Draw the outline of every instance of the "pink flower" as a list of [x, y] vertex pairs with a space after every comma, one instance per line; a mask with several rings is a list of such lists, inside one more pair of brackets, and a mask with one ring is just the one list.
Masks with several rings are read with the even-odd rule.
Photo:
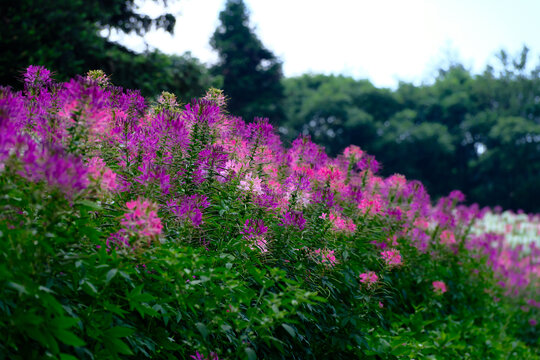
[[139, 197], [137, 200], [131, 201], [126, 203], [126, 206], [129, 211], [124, 214], [124, 218], [121, 220], [121, 224], [127, 229], [137, 233], [143, 237], [155, 237], [160, 234], [163, 226], [162, 225], [160, 219], [157, 214], [157, 205]]
[[366, 273], [362, 273], [358, 276], [360, 277], [360, 282], [364, 284], [369, 288], [373, 287], [378, 281], [379, 278], [374, 271], [370, 271]]
[[383, 303], [379, 301], [378, 305], [379, 303], [379, 308], [383, 308], [384, 306], [384, 304]]
[[445, 283], [442, 281], [434, 281], [432, 284], [434, 292], [438, 294], [442, 294], [448, 291]]
[[344, 176], [340, 169], [332, 165], [327, 165], [329, 166], [322, 167], [318, 170], [318, 174], [320, 178], [324, 179], [333, 183], [337, 180]]
[[90, 180], [97, 182], [103, 191], [111, 191], [116, 190], [118, 186], [116, 183], [116, 174], [110, 169], [106, 166], [105, 162], [100, 157], [94, 157], [89, 160], [88, 166], [88, 176]]
[[348, 232], [352, 234], [356, 230], [356, 226], [352, 220], [350, 219], [345, 218], [341, 216], [337, 213], [330, 213], [328, 218], [333, 225], [334, 230], [339, 231], [343, 231]]
[[444, 244], [448, 245], [455, 244], [456, 242], [454, 233], [448, 230], [444, 230], [441, 234], [440, 237], [441, 243]]
[[330, 250], [325, 248], [323, 249], [320, 249], [320, 248], [312, 252], [316, 255], [315, 261], [322, 264], [330, 266], [334, 266], [337, 264], [337, 260], [334, 254], [335, 252], [334, 250]]
[[387, 265], [391, 267], [396, 267], [402, 265], [402, 258], [399, 252], [399, 250], [395, 249], [391, 249], [386, 251], [381, 252], [381, 255]]
[[344, 151], [344, 155], [349, 158], [351, 162], [357, 162], [361, 159], [364, 154], [364, 153], [358, 146], [354, 145], [349, 145]]
[[422, 217], [420, 217], [415, 220], [413, 225], [418, 228], [423, 230], [427, 230], [429, 227], [429, 223], [426, 218]]
[[358, 208], [363, 215], [370, 215], [372, 216], [378, 214], [382, 212], [383, 204], [381, 199], [379, 195], [378, 194], [370, 198], [366, 197], [362, 198], [359, 204], [358, 203]]
[[239, 185], [238, 186], [239, 189], [245, 191], [249, 191], [254, 193], [258, 195], [260, 195], [264, 194], [263, 190], [262, 189], [262, 180], [257, 176], [253, 177], [252, 173], [251, 172], [247, 174], [246, 174], [243, 180], [241, 180]]

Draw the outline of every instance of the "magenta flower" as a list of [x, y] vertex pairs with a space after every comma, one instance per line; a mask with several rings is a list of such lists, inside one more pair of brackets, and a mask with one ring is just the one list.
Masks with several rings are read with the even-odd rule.
[[257, 248], [263, 253], [268, 251], [267, 246], [267, 241], [264, 236], [267, 232], [268, 228], [264, 224], [263, 220], [249, 219], [245, 222], [241, 235], [242, 233], [245, 239], [252, 243], [251, 249]]
[[330, 221], [333, 225], [334, 230], [347, 232], [351, 234], [355, 232], [356, 228], [356, 226], [352, 220], [341, 216], [337, 213], [331, 212], [328, 217]]
[[448, 291], [445, 283], [442, 281], [434, 281], [432, 284], [434, 292], [437, 294], [442, 294]]
[[143, 237], [153, 238], [161, 234], [162, 226], [161, 221], [157, 214], [157, 205], [141, 198], [136, 199], [138, 200], [131, 201], [126, 203], [126, 206], [129, 211], [123, 215], [124, 217], [121, 222], [125, 229], [132, 231]]
[[376, 173], [380, 168], [380, 166], [377, 160], [375, 160], [374, 156], [370, 155], [366, 155], [359, 161], [357, 165], [360, 169], [361, 170], [368, 170], [373, 173]]
[[378, 282], [379, 278], [375, 272], [371, 271], [364, 273], [359, 274], [360, 282], [364, 284], [369, 288], [373, 287], [377, 282]]
[[41, 88], [39, 87], [50, 85], [52, 81], [50, 76], [51, 72], [47, 69], [41, 66], [30, 65], [26, 70], [24, 74], [25, 88]]
[[65, 153], [58, 149], [51, 150], [40, 146], [28, 139], [26, 152], [22, 157], [22, 161], [24, 165], [24, 170], [20, 172], [20, 175], [33, 182], [45, 181], [50, 186], [60, 189], [68, 198], [72, 198], [75, 194], [87, 187], [88, 183], [87, 170], [80, 158]]
[[386, 215], [389, 217], [393, 218], [397, 221], [401, 221], [402, 219], [402, 211], [400, 207], [396, 207], [394, 208], [388, 208], [386, 211]]
[[334, 250], [330, 250], [326, 248], [322, 249], [318, 249], [313, 251], [314, 256], [316, 262], [321, 264], [326, 265], [331, 267], [336, 265], [338, 262], [334, 254], [335, 252]]
[[278, 225], [282, 226], [291, 227], [295, 227], [299, 229], [299, 230], [303, 230], [305, 225], [306, 221], [303, 216], [302, 212], [292, 211], [285, 213], [282, 218], [282, 222]]
[[206, 358], [201, 354], [200, 354], [197, 350], [195, 354], [190, 356], [190, 358], [197, 360], [206, 360]]
[[390, 267], [397, 267], [401, 265], [402, 265], [402, 258], [400, 253], [399, 250], [395, 249], [391, 249], [386, 251], [381, 252], [381, 255], [386, 264]]
[[116, 183], [116, 174], [110, 169], [106, 166], [105, 162], [100, 157], [94, 157], [90, 159], [88, 166], [88, 173], [89, 179], [95, 181], [100, 187], [104, 191], [112, 191], [116, 190], [118, 186]]
[[197, 351], [196, 352], [195, 354], [190, 356], [191, 359], [198, 360], [219, 360], [218, 356], [215, 352], [211, 352], [208, 358], [206, 357], [202, 354]]
[[182, 197], [178, 203], [176, 200], [171, 200], [166, 203], [170, 211], [174, 214], [180, 219], [185, 220], [190, 220], [191, 224], [195, 227], [199, 227], [203, 222], [202, 215], [202, 210], [210, 206], [208, 199], [205, 195], [197, 195], [186, 196]]
[[454, 244], [456, 243], [455, 236], [453, 232], [448, 230], [444, 230], [441, 234], [440, 236], [440, 240], [442, 244], [449, 245]]

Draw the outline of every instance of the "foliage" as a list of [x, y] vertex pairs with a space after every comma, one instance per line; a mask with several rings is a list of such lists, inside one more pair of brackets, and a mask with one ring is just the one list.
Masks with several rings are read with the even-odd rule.
[[485, 213], [476, 206], [463, 206], [464, 195], [456, 190], [433, 205], [422, 184], [397, 175], [386, 178], [377, 175], [378, 161], [354, 145], [333, 159], [307, 137], [298, 137], [289, 149], [282, 147], [279, 137], [264, 118], [249, 124], [222, 111], [226, 97], [214, 88], [204, 97], [181, 107], [172, 93], [165, 93], [150, 107], [138, 92], [115, 87], [103, 72], [94, 71], [65, 83], [54, 83], [48, 70], [34, 65], [26, 70], [24, 92], [0, 88], [0, 337], [0, 358], [100, 359], [105, 358], [211, 359], [414, 358], [540, 358], [538, 288], [539, 259], [533, 256], [528, 264], [517, 261], [512, 265], [527, 271], [526, 282], [511, 283], [511, 291], [497, 283], [508, 275], [492, 262], [490, 250], [498, 240], [487, 234], [470, 236], [472, 224]]
[[373, 153], [385, 165], [381, 172], [387, 176], [397, 172], [422, 181], [430, 192], [438, 198], [454, 188], [460, 188], [471, 201], [487, 205], [538, 212], [540, 208], [536, 199], [540, 197], [537, 185], [540, 174], [539, 164], [540, 116], [537, 94], [540, 88], [539, 69], [528, 70], [528, 49], [524, 48], [513, 60], [501, 51], [499, 70], [488, 66], [483, 74], [473, 75], [461, 65], [455, 64], [440, 70], [433, 83], [417, 86], [402, 82], [395, 91], [376, 88], [366, 80], [356, 80], [341, 76], [306, 75], [284, 80], [286, 99], [288, 138], [292, 139], [300, 133], [311, 136], [326, 147], [331, 155], [339, 154], [350, 143], [356, 144]]
[[225, 9], [219, 14], [220, 23], [210, 40], [211, 45], [217, 52], [219, 56], [218, 64], [213, 67], [214, 74], [222, 77], [223, 81], [222, 85], [225, 92], [230, 98], [227, 109], [249, 121], [256, 116], [268, 117], [277, 123], [284, 121], [283, 105], [282, 67], [281, 62], [267, 49], [263, 45], [249, 25], [249, 15], [243, 0], [228, 0], [225, 5]]
[[57, 78], [64, 80], [85, 72], [89, 69], [104, 69], [115, 83], [126, 87], [139, 88], [145, 96], [154, 95], [162, 90], [172, 91], [187, 99], [204, 94], [205, 89], [211, 85], [211, 80], [207, 70], [200, 62], [187, 54], [183, 56], [168, 56], [156, 51], [137, 54], [118, 44], [112, 42], [100, 35], [100, 30], [111, 30], [142, 35], [151, 29], [159, 28], [172, 33], [176, 21], [172, 14], [164, 14], [154, 19], [139, 13], [134, 0], [116, 0], [112, 1], [62, 0], [46, 1], [22, 0], [20, 1], [3, 1], [0, 6], [3, 28], [0, 44], [2, 55], [0, 59], [0, 83], [17, 87], [20, 83], [16, 76], [28, 65], [37, 64], [58, 70]]

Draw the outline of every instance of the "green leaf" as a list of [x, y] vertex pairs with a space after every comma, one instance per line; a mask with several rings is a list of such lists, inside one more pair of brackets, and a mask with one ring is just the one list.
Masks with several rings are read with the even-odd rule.
[[61, 355], [60, 353], [60, 360], [78, 360], [77, 357], [74, 356], [69, 354], [62, 353]]
[[123, 327], [113, 327], [113, 328], [106, 330], [104, 333], [105, 336], [108, 337], [118, 338], [125, 337], [129, 336], [135, 332], [135, 330], [131, 328]]
[[88, 295], [95, 296], [99, 293], [98, 292], [95, 286], [91, 283], [85, 280], [81, 286], [82, 288]]
[[67, 345], [76, 346], [82, 346], [86, 344], [84, 341], [77, 336], [71, 332], [66, 330], [60, 329], [59, 329], [55, 331], [55, 336], [62, 342]]
[[244, 349], [247, 355], [248, 359], [249, 360], [256, 360], [257, 358], [256, 352], [251, 348], [248, 347]]
[[143, 315], [148, 315], [154, 317], [158, 316], [160, 314], [156, 311], [146, 303], [139, 303], [141, 304], [136, 303], [133, 307], [140, 313], [143, 318], [145, 316]]
[[25, 286], [22, 285], [17, 283], [12, 282], [8, 282], [6, 285], [18, 291], [19, 293], [19, 295], [24, 294], [28, 294], [27, 290], [26, 290]]
[[124, 314], [128, 313], [128, 311], [124, 310], [119, 306], [108, 302], [104, 302], [103, 305], [104, 309], [118, 315], [123, 318], [124, 318]]
[[42, 345], [45, 347], [49, 347], [48, 340], [50, 340], [38, 327], [32, 326], [26, 326], [25, 331], [28, 335], [31, 338], [37, 341]]
[[80, 200], [75, 204], [78, 204], [95, 211], [103, 210], [102, 209], [101, 205], [91, 201], [87, 200]]
[[124, 343], [124, 342], [117, 338], [108, 338], [106, 341], [113, 352], [114, 352], [126, 355], [133, 355], [133, 353], [129, 347], [129, 346]]
[[294, 338], [296, 337], [296, 333], [294, 329], [290, 326], [286, 324], [282, 324], [282, 327], [288, 332], [290, 336]]
[[115, 277], [118, 272], [118, 269], [112, 269], [108, 271], [106, 277], [106, 284], [107, 284]]
[[72, 327], [77, 324], [80, 320], [81, 319], [69, 317], [55, 317], [50, 323], [51, 326], [54, 327], [61, 329], [67, 329]]
[[45, 292], [53, 294], [57, 294], [54, 291], [47, 287], [43, 286], [40, 285], [38, 289]]
[[206, 326], [202, 323], [201, 322], [197, 322], [195, 325], [199, 331], [203, 336], [203, 338], [207, 339], [206, 338], [208, 335], [208, 330]]

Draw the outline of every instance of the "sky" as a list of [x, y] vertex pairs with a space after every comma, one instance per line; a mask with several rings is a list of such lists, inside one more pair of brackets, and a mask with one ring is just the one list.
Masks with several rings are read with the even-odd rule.
[[[400, 80], [417, 84], [431, 82], [438, 68], [452, 61], [458, 61], [475, 73], [481, 72], [488, 64], [497, 65], [496, 53], [502, 48], [512, 55], [518, 54], [524, 45], [529, 46], [531, 66], [538, 63], [540, 47], [540, 0], [293, 0], [244, 0], [250, 12], [251, 26], [263, 44], [282, 60], [284, 75], [290, 77], [308, 73], [341, 74], [360, 79], [368, 79], [377, 86], [395, 88]], [[218, 16], [225, 4], [225, 0], [168, 0], [168, 11], [176, 15], [177, 21], [174, 35], [155, 30], [141, 37], [112, 33], [111, 38], [134, 50], [157, 49], [168, 54], [182, 54], [188, 51], [207, 65], [216, 63], [217, 55], [209, 45], [209, 40], [219, 23]], [[163, 5], [147, 0], [137, 0], [140, 12], [155, 16], [164, 13]]]

